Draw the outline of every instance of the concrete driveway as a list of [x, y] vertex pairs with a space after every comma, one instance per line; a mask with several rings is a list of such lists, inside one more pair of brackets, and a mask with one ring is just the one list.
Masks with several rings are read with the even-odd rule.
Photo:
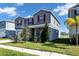
[[13, 40], [7, 39], [3, 40], [0, 40], [0, 44], [1, 43], [13, 42]]

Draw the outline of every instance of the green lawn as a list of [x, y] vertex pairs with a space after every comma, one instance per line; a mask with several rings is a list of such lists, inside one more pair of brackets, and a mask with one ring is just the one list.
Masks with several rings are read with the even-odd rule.
[[9, 38], [0, 38], [0, 40], [7, 40]]
[[69, 35], [60, 35], [61, 38], [69, 38]]
[[0, 48], [0, 56], [34, 56], [32, 54], [24, 53], [11, 50]]
[[30, 42], [26, 42], [12, 43], [4, 43], [2, 44], [8, 45], [20, 47], [32, 49], [41, 50], [47, 51], [60, 53], [65, 54], [77, 56], [78, 55], [79, 57], [79, 45], [77, 48], [75, 45], [71, 45], [71, 46], [67, 43], [69, 43], [69, 39], [59, 39], [53, 42], [39, 43]]

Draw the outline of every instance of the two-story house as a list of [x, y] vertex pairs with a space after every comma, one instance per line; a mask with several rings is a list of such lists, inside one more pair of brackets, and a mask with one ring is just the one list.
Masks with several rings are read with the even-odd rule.
[[28, 18], [24, 17], [25, 18], [21, 17], [17, 17], [15, 20], [15, 25], [16, 33], [19, 34], [22, 30], [24, 27], [24, 26], [33, 25], [33, 17], [26, 17]]
[[15, 22], [11, 20], [6, 20], [8, 21], [0, 21], [0, 35], [1, 39], [3, 37], [11, 37], [15, 35]]
[[[24, 25], [28, 25], [28, 26], [30, 29], [30, 31], [32, 35], [32, 37], [31, 35], [32, 39], [40, 39], [40, 36], [42, 31], [45, 26], [45, 22], [46, 23], [48, 24], [49, 38], [50, 42], [51, 41], [55, 39], [59, 38], [60, 34], [59, 36], [60, 30], [60, 24], [56, 17], [53, 15], [51, 11], [43, 10], [39, 10], [38, 12], [34, 13], [32, 17], [26, 18], [22, 18], [21, 16], [19, 20], [19, 16], [17, 19], [16, 17], [15, 23], [15, 27], [18, 33], [19, 31], [20, 33], [20, 28], [21, 30]], [[21, 25], [18, 25], [19, 24]], [[19, 28], [18, 29], [18, 27], [19, 27]]]

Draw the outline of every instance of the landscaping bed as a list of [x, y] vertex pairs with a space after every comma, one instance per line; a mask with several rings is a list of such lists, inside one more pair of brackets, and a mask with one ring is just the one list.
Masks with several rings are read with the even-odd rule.
[[32, 54], [24, 53], [11, 50], [0, 48], [0, 56], [34, 56]]
[[30, 42], [24, 42], [12, 43], [14, 42], [8, 43], [3, 43], [1, 44], [7, 45], [19, 47], [32, 49], [39, 50], [47, 51], [60, 53], [63, 54], [72, 55], [77, 56], [78, 55], [79, 57], [79, 46], [71, 45], [67, 43], [69, 43], [69, 39], [64, 39], [66, 40], [62, 39], [57, 39], [59, 40], [56, 40], [53, 42], [40, 43]]

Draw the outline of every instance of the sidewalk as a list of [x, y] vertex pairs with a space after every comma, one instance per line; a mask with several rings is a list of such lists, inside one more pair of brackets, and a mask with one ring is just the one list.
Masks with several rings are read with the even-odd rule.
[[5, 40], [0, 40], [0, 43], [12, 42], [13, 42], [13, 40], [7, 39]]
[[26, 53], [37, 55], [42, 56], [69, 56], [67, 55], [56, 53], [48, 52], [36, 50], [29, 49], [17, 47], [10, 46], [4, 45], [0, 45], [0, 48], [9, 49], [9, 50], [13, 50]]

